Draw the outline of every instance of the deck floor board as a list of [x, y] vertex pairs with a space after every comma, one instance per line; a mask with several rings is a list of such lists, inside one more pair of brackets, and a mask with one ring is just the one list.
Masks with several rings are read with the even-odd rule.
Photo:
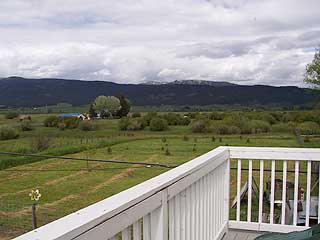
[[262, 233], [257, 232], [253, 231], [235, 230], [229, 230], [225, 236], [224, 235], [223, 240], [253, 240], [258, 236], [262, 234]]

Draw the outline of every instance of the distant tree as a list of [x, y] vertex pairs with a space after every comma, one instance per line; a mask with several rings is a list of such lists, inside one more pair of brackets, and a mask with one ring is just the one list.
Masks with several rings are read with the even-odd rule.
[[129, 99], [123, 96], [119, 96], [118, 98], [120, 102], [120, 108], [117, 112], [117, 115], [120, 117], [126, 117], [127, 115], [130, 111], [131, 107], [131, 103]]
[[304, 81], [307, 83], [310, 83], [319, 87], [320, 87], [320, 48], [318, 49], [316, 49], [316, 54], [315, 52], [314, 58], [312, 62], [306, 66], [306, 72]]
[[94, 106], [94, 107], [100, 114], [104, 112], [110, 112], [113, 116], [120, 108], [120, 100], [117, 98], [113, 96], [99, 96], [95, 99]]
[[90, 118], [92, 119], [92, 118], [96, 117], [96, 112], [94, 106], [93, 102], [92, 104], [91, 102], [88, 113]]

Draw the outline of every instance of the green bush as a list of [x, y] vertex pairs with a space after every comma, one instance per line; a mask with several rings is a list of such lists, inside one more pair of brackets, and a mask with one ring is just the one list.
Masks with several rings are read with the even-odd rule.
[[51, 143], [51, 141], [49, 137], [41, 135], [39, 135], [35, 137], [31, 140], [31, 148], [34, 152], [43, 151], [49, 148]]
[[14, 112], [10, 111], [6, 113], [5, 116], [6, 119], [13, 119], [18, 117], [20, 115], [16, 112]]
[[249, 124], [249, 119], [242, 113], [234, 113], [225, 118], [224, 123], [229, 126], [235, 126], [241, 129], [241, 133], [244, 134], [250, 134], [251, 132], [251, 130]]
[[168, 122], [168, 125], [189, 125], [191, 121], [191, 119], [187, 116], [182, 116], [179, 114], [173, 113], [169, 113], [167, 114], [161, 115], [160, 117], [164, 119]]
[[63, 131], [64, 130], [66, 129], [66, 123], [64, 122], [59, 122], [58, 125], [58, 129]]
[[130, 121], [129, 118], [125, 117], [122, 117], [118, 122], [118, 126], [119, 130], [127, 130], [128, 126], [130, 125]]
[[239, 134], [241, 133], [241, 129], [239, 127], [231, 125], [221, 124], [215, 124], [213, 127], [213, 132], [217, 134], [224, 135]]
[[212, 112], [208, 114], [208, 118], [211, 120], [222, 120], [224, 119], [224, 115], [226, 114], [219, 112]]
[[0, 128], [0, 140], [6, 140], [15, 139], [19, 137], [19, 134], [17, 130], [11, 127], [5, 126]]
[[141, 113], [139, 112], [135, 112], [133, 113], [132, 114], [132, 118], [140, 118], [141, 117]]
[[87, 120], [84, 120], [80, 122], [78, 127], [79, 127], [80, 130], [85, 131], [94, 131], [96, 128], [96, 126], [91, 122]]
[[149, 126], [152, 119], [156, 117], [157, 117], [157, 113], [155, 112], [151, 112], [147, 113], [147, 114], [142, 117], [144, 118], [142, 118], [146, 125]]
[[47, 127], [58, 127], [58, 124], [60, 120], [60, 118], [56, 116], [51, 116], [47, 117], [44, 121], [44, 126]]
[[133, 131], [138, 130], [142, 130], [144, 129], [146, 125], [143, 119], [130, 119], [126, 117], [124, 117], [119, 120], [118, 125], [119, 130], [131, 130]]
[[22, 121], [20, 125], [21, 131], [29, 131], [33, 130], [33, 126], [32, 128], [31, 121], [29, 120], [26, 120]]
[[199, 120], [195, 120], [192, 124], [192, 131], [196, 133], [204, 133], [209, 132], [210, 126], [210, 122], [208, 120], [204, 119], [197, 119]]
[[288, 133], [292, 132], [293, 128], [292, 124], [288, 123], [279, 123], [272, 125], [271, 129], [273, 133], [274, 132]]
[[255, 120], [260, 120], [268, 122], [269, 124], [273, 124], [277, 123], [277, 120], [271, 113], [265, 112], [261, 113], [256, 113], [252, 118]]
[[128, 130], [136, 131], [139, 130], [143, 130], [145, 128], [145, 124], [143, 120], [141, 119], [135, 119], [130, 121], [128, 126], [127, 129]]
[[73, 117], [66, 117], [62, 119], [62, 123], [63, 121], [66, 125], [66, 128], [69, 129], [74, 129], [78, 127], [80, 122], [81, 121], [77, 118]]
[[317, 122], [308, 121], [306, 122], [304, 122], [298, 125], [297, 128], [300, 132], [302, 134], [307, 135], [320, 134], [320, 129], [319, 124], [315, 123]]
[[261, 133], [265, 133], [270, 131], [271, 127], [269, 123], [265, 121], [261, 120], [251, 120], [249, 123], [249, 127], [252, 134]]
[[152, 119], [150, 123], [150, 130], [153, 131], [163, 131], [168, 129], [168, 122], [164, 119], [157, 117], [156, 117]]

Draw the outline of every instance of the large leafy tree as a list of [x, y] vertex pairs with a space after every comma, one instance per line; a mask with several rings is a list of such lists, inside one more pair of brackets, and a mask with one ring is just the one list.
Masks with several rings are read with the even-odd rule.
[[312, 62], [306, 66], [305, 82], [310, 83], [316, 86], [320, 87], [320, 48], [318, 49], [317, 49]]
[[94, 108], [101, 114], [103, 114], [103, 112], [108, 112], [113, 115], [120, 109], [120, 100], [117, 98], [113, 96], [98, 96], [95, 100], [94, 104]]
[[131, 103], [129, 99], [123, 96], [119, 96], [118, 99], [120, 100], [120, 104], [121, 106], [117, 113], [117, 114], [119, 117], [123, 117], [127, 116], [127, 115], [130, 111], [131, 107]]
[[92, 118], [96, 117], [96, 111], [94, 107], [94, 106], [93, 102], [91, 105], [90, 103], [89, 112], [88, 113], [90, 118]]

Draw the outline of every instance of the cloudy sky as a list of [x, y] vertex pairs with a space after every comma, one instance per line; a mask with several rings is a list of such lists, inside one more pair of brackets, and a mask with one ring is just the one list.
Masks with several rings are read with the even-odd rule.
[[138, 0], [0, 0], [0, 78], [15, 75], [25, 77], [40, 78], [47, 77], [92, 80], [109, 80], [121, 83], [134, 83], [150, 81], [171, 81], [177, 79], [197, 79], [234, 82], [244, 84], [296, 85], [302, 86], [303, 75], [306, 64], [312, 60], [315, 50], [320, 44], [320, 0]]

